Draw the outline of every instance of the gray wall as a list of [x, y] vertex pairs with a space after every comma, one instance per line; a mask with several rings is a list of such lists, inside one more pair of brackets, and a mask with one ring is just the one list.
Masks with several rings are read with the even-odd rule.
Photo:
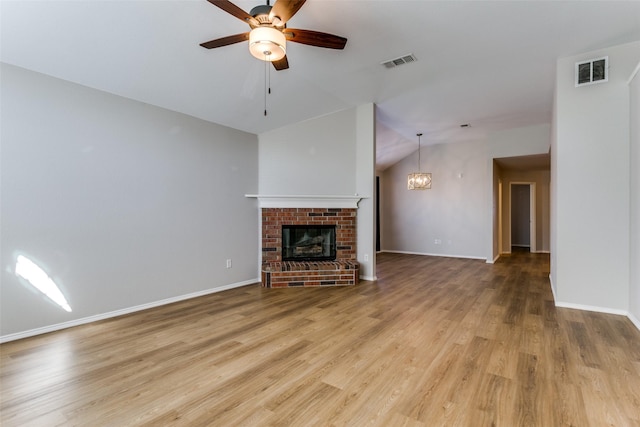
[[432, 190], [410, 191], [406, 188], [407, 175], [417, 168], [417, 152], [392, 166], [381, 173], [381, 242], [383, 251], [479, 258], [492, 262], [498, 254], [498, 208], [497, 192], [499, 175], [493, 165], [493, 158], [520, 156], [547, 153], [549, 149], [549, 125], [545, 124], [492, 133], [484, 140], [423, 146], [421, 155], [422, 171], [432, 173]]
[[[257, 280], [258, 227], [256, 201], [243, 196], [257, 191], [258, 143], [256, 136], [11, 66], [2, 64], [1, 252], [1, 336], [26, 334], [61, 324], [66, 325], [186, 296], [208, 292]], [[73, 310], [68, 314], [14, 275], [16, 257], [21, 254], [28, 256], [39, 263], [61, 288]], [[226, 259], [233, 259], [231, 270], [226, 268]]]
[[474, 141], [464, 143], [457, 143], [423, 146], [421, 153], [421, 172], [432, 172], [432, 188], [428, 190], [407, 190], [407, 175], [416, 171], [418, 163], [417, 153], [407, 157], [384, 171], [381, 176], [382, 205], [381, 243], [383, 251], [446, 255], [483, 258], [486, 226], [485, 200], [489, 193], [484, 182], [487, 173], [486, 144]]

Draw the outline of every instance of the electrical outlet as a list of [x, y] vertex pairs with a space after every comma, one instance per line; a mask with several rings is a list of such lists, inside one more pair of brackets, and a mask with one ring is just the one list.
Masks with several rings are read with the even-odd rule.
[[368, 254], [365, 254], [364, 256], [364, 260], [365, 262], [369, 260], [369, 258]]
[[442, 243], [441, 239], [435, 239], [434, 243], [437, 245], [440, 245]]
[[232, 259], [227, 259], [226, 262], [226, 267], [227, 269], [232, 268]]

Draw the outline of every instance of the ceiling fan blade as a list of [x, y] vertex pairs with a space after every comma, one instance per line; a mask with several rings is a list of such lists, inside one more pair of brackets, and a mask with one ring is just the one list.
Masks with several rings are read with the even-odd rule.
[[259, 22], [252, 16], [234, 4], [227, 0], [207, 0], [212, 4], [243, 21], [249, 24], [249, 25], [258, 26]]
[[347, 42], [346, 38], [326, 33], [316, 31], [308, 30], [285, 28], [283, 32], [287, 40], [290, 41], [319, 47], [335, 49], [344, 49]]
[[273, 6], [269, 15], [272, 22], [274, 17], [278, 17], [283, 24], [287, 22], [302, 6], [306, 0], [277, 0]]
[[199, 45], [205, 48], [210, 49], [220, 47], [237, 43], [249, 40], [249, 32], [246, 33], [238, 34], [217, 39], [202, 43]]
[[283, 58], [277, 61], [273, 61], [272, 63], [274, 67], [277, 71], [278, 71], [290, 68], [289, 67], [287, 56], [285, 55]]

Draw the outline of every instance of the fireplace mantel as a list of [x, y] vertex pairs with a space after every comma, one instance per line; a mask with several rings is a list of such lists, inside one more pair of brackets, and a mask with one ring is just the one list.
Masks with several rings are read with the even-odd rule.
[[350, 208], [357, 209], [359, 201], [368, 197], [356, 195], [355, 196], [335, 195], [254, 195], [248, 194], [244, 197], [258, 199], [260, 208]]

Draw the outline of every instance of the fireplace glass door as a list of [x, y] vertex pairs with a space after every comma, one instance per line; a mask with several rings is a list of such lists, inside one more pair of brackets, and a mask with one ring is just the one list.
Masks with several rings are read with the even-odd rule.
[[336, 260], [336, 232], [335, 225], [282, 225], [282, 259], [285, 261], [311, 261]]

